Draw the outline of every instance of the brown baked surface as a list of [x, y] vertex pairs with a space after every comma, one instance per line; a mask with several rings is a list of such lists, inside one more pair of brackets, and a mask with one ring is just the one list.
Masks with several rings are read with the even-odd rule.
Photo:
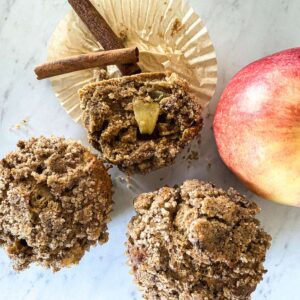
[[[83, 123], [87, 129], [90, 143], [97, 149], [102, 152], [103, 158], [113, 164], [117, 165], [123, 171], [129, 174], [138, 173], [145, 173], [165, 166], [171, 163], [184, 146], [190, 142], [199, 132], [202, 126], [201, 107], [189, 92], [188, 84], [175, 74], [157, 73], [144, 73], [136, 75], [107, 80], [85, 86], [80, 92]], [[159, 104], [159, 115], [153, 134], [141, 134], [134, 113], [133, 104], [136, 99]]]
[[49, 138], [41, 137], [18, 142], [18, 150], [10, 153], [0, 161], [0, 245], [5, 248], [13, 263], [14, 269], [18, 271], [26, 268], [32, 263], [37, 263], [56, 271], [63, 267], [78, 263], [86, 250], [97, 243], [103, 243], [108, 240], [107, 225], [112, 204], [111, 193], [111, 180], [103, 163], [79, 143], [61, 138]]
[[145, 299], [163, 299], [173, 300], [177, 299], [226, 300], [248, 300], [265, 272], [263, 265], [266, 251], [269, 247], [271, 238], [259, 227], [259, 222], [254, 216], [260, 211], [255, 203], [249, 201], [231, 188], [226, 192], [211, 185], [197, 180], [191, 180], [176, 188], [164, 187], [157, 191], [140, 195], [134, 203], [137, 214], [129, 223], [128, 232], [127, 253], [129, 257], [129, 262], [137, 284], [141, 287]]

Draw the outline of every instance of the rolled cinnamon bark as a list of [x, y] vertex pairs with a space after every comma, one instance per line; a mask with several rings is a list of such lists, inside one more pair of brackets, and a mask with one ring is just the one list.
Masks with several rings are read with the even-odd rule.
[[35, 71], [38, 80], [39, 80], [59, 75], [90, 68], [101, 67], [109, 65], [126, 65], [133, 63], [139, 62], [139, 52], [138, 48], [125, 48], [123, 49], [119, 49], [106, 51], [94, 52], [86, 54], [64, 58], [60, 60], [45, 63], [37, 66], [34, 71]]
[[[80, 18], [85, 24], [97, 40], [102, 46], [106, 50], [119, 49], [125, 47], [121, 41], [112, 30], [106, 21], [92, 4], [89, 0], [68, 0], [69, 3]], [[123, 75], [131, 75], [141, 73], [141, 70], [137, 64], [132, 63], [130, 64], [118, 64], [117, 66], [120, 70]]]

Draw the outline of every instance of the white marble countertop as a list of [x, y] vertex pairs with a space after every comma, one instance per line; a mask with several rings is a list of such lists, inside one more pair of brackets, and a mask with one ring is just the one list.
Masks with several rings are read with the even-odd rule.
[[[69, 9], [67, 1], [61, 0], [48, 1], [44, 0], [0, 0], [0, 156], [15, 148], [17, 140], [34, 136], [55, 134], [81, 140], [87, 144], [85, 130], [73, 122], [60, 105], [51, 90], [49, 81], [37, 82], [32, 67], [45, 60], [47, 42], [57, 23]], [[115, 180], [115, 204], [111, 222], [109, 226], [110, 240], [106, 245], [96, 247], [86, 254], [78, 266], [54, 274], [39, 267], [33, 267], [19, 274], [14, 272], [4, 252], [0, 250], [0, 299], [79, 300], [87, 299], [116, 300], [142, 299], [129, 274], [124, 253], [124, 246], [126, 226], [133, 213], [131, 202], [137, 192], [128, 190], [124, 184]], [[299, 46], [300, 35], [299, 0], [253, 0], [249, 1], [235, 0], [190, 0], [191, 4], [204, 20], [216, 48], [219, 65], [219, 82], [216, 94], [207, 111], [213, 114], [220, 93], [233, 74], [246, 64], [258, 58], [282, 49]], [[263, 226], [273, 237], [272, 247], [268, 253], [265, 265], [269, 271], [253, 295], [253, 300], [299, 300], [300, 258], [300, 209], [281, 206], [262, 200], [248, 192], [224, 166], [217, 155], [211, 128], [212, 116], [206, 122], [199, 151], [201, 158], [193, 163], [189, 171], [194, 177], [212, 181], [218, 185], [226, 188], [232, 186], [256, 201], [263, 208], [260, 217]], [[140, 176], [133, 178], [133, 185], [135, 190], [151, 191], [164, 183], [173, 184], [182, 182], [186, 177], [184, 173], [174, 173], [178, 167], [187, 167], [181, 159], [173, 166], [150, 175], [146, 181]], [[29, 124], [18, 129], [10, 129], [24, 118], [28, 118]], [[163, 182], [158, 181], [161, 176], [165, 178]], [[212, 164], [212, 168], [207, 168], [208, 162]]]

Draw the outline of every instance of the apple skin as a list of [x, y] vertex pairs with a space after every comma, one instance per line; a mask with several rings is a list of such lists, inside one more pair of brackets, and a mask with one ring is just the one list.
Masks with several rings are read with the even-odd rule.
[[222, 159], [232, 172], [251, 190], [264, 198], [288, 205], [300, 207], [300, 48], [294, 48], [277, 53], [254, 62], [244, 68], [235, 75], [224, 90], [217, 107], [213, 126], [218, 150]]

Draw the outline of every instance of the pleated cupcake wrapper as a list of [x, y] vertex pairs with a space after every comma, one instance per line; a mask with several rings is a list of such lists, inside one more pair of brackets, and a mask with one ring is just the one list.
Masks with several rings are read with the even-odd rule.
[[[92, 2], [117, 35], [126, 37], [124, 43], [126, 47], [138, 47], [140, 51], [140, 66], [144, 72], [159, 71], [168, 71], [175, 72], [189, 82], [192, 91], [203, 107], [207, 104], [214, 94], [217, 82], [217, 63], [215, 51], [207, 31], [198, 15], [194, 11], [184, 0], [93, 0]], [[58, 25], [49, 41], [48, 52], [48, 60], [54, 60], [74, 55], [103, 50], [103, 49], [76, 14], [72, 10]], [[81, 114], [78, 91], [84, 85], [98, 80], [97, 69], [88, 69], [50, 78], [55, 93], [60, 102], [70, 116], [78, 123], [81, 119]], [[108, 71], [110, 78], [122, 76], [115, 66], [109, 66]]]

